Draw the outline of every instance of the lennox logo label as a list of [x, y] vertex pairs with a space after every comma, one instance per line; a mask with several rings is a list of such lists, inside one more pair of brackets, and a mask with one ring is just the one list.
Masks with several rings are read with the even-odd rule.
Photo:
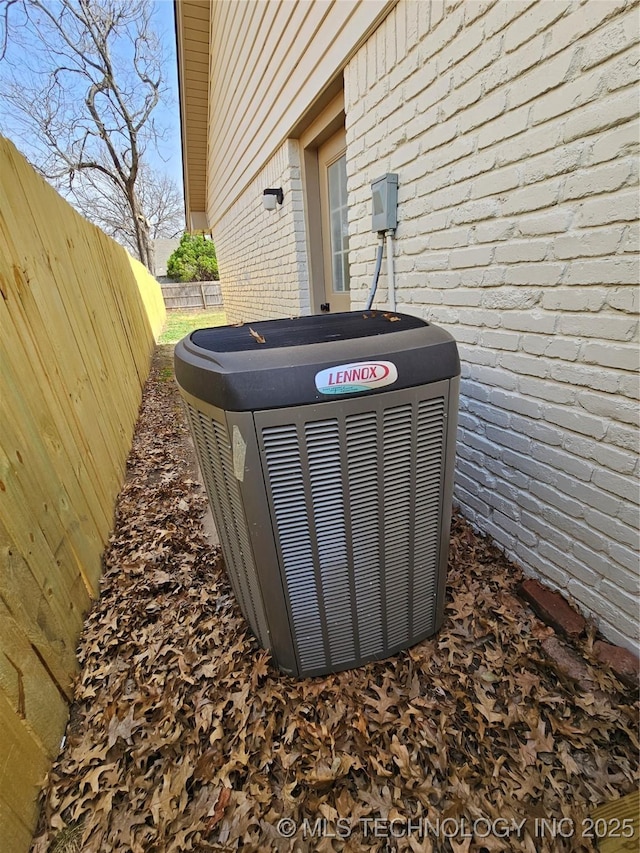
[[315, 377], [315, 384], [318, 391], [323, 394], [330, 395], [361, 392], [385, 386], [394, 383], [398, 377], [397, 369], [394, 363], [386, 361], [367, 361], [340, 365], [323, 370], [317, 373]]

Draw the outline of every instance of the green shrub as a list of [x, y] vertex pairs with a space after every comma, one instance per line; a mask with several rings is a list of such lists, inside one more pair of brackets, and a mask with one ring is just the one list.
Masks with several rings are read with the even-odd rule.
[[186, 232], [181, 238], [179, 246], [172, 254], [167, 263], [167, 275], [182, 282], [219, 280], [217, 260], [213, 241], [205, 239], [202, 235], [193, 235]]

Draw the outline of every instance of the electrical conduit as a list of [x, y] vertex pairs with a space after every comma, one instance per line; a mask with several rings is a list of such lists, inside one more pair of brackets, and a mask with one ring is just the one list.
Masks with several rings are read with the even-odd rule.
[[374, 299], [377, 287], [379, 275], [382, 263], [382, 259], [384, 247], [384, 241], [382, 237], [382, 231], [379, 235], [380, 242], [378, 248], [376, 260], [376, 264], [373, 278], [365, 309], [366, 310], [370, 310]]
[[393, 247], [392, 239], [395, 231], [391, 229], [386, 231], [387, 265], [388, 295], [388, 301], [392, 312], [396, 312], [396, 303], [395, 280], [394, 268]]

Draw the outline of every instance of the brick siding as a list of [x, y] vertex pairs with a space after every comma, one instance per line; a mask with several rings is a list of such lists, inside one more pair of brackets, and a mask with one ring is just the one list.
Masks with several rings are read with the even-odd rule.
[[[398, 308], [449, 328], [459, 342], [463, 371], [455, 496], [466, 516], [527, 570], [572, 596], [584, 611], [594, 615], [606, 637], [638, 651], [638, 178], [638, 3], [623, 0], [415, 2], [401, 1], [348, 65], [345, 74], [350, 245], [353, 307], [363, 306], [374, 266], [376, 239], [370, 230], [371, 181], [389, 170], [399, 174], [398, 227], [395, 241]], [[384, 305], [387, 295], [383, 272], [377, 304]]]
[[[214, 229], [213, 236], [218, 259], [223, 302], [229, 323], [309, 313], [309, 289], [299, 152], [297, 142], [287, 141], [262, 171], [259, 177], [249, 185]], [[285, 202], [274, 211], [265, 211], [263, 207], [263, 190], [269, 187], [283, 187]]]

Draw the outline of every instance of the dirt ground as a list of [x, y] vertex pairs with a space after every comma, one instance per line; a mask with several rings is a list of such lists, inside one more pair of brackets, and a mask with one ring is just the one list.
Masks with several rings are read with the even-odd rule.
[[32, 851], [65, 851], [155, 853], [191, 851], [420, 851], [440, 853], [594, 851], [588, 814], [594, 807], [632, 792], [638, 784], [638, 697], [595, 661], [591, 653], [595, 630], [574, 650], [587, 667], [582, 685], [569, 679], [545, 653], [541, 643], [552, 634], [514, 594], [521, 573], [458, 515], [453, 523], [445, 625], [436, 636], [387, 660], [329, 677], [299, 680], [280, 675], [251, 635], [233, 599], [219, 552], [206, 536], [202, 521], [207, 503], [197, 477], [192, 448], [173, 379], [171, 347], [159, 347], [149, 379], [105, 562], [100, 599], [88, 616], [79, 647], [80, 670], [64, 749], [49, 776], [42, 797], [41, 821]]

